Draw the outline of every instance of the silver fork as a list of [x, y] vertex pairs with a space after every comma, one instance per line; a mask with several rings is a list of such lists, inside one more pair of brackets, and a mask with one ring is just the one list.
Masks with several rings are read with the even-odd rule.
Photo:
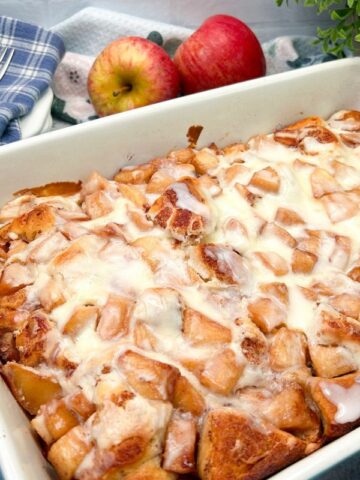
[[[5, 74], [10, 64], [15, 51], [15, 49], [13, 48], [7, 47], [3, 47], [0, 51], [0, 81], [1, 81]], [[4, 63], [2, 65], [1, 63], [4, 59]]]

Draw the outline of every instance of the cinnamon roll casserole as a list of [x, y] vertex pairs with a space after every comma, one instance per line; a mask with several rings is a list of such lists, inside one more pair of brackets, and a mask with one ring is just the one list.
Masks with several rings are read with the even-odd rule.
[[61, 480], [168, 480], [198, 478], [205, 480], [255, 480], [264, 478], [307, 455], [360, 424], [360, 112], [342, 110], [326, 121], [313, 116], [269, 134], [253, 137], [245, 144], [180, 149], [141, 165], [123, 167], [110, 181], [94, 171], [84, 183], [61, 182], [20, 191], [0, 210], [0, 351], [2, 374], [19, 404], [30, 415], [32, 428], [38, 433], [46, 455]]

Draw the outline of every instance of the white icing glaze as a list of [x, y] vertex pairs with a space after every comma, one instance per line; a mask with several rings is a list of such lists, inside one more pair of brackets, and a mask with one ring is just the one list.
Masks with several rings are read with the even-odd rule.
[[356, 421], [360, 416], [360, 377], [358, 377], [353, 385], [349, 388], [345, 388], [340, 385], [324, 381], [320, 383], [322, 391], [328, 400], [336, 406], [337, 410], [335, 417], [335, 421], [340, 424]]
[[177, 199], [176, 206], [179, 208], [188, 210], [205, 218], [208, 218], [210, 213], [208, 207], [197, 199], [189, 190], [188, 186], [183, 182], [176, 182], [171, 185], [171, 189], [176, 193]]

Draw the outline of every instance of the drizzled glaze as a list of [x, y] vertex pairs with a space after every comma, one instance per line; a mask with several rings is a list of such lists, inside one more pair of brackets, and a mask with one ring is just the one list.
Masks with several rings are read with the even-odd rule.
[[336, 423], [342, 424], [356, 421], [360, 416], [360, 378], [358, 377], [353, 385], [349, 388], [345, 388], [341, 386], [324, 382], [320, 384], [323, 392], [327, 399], [336, 406], [337, 410], [335, 417]]

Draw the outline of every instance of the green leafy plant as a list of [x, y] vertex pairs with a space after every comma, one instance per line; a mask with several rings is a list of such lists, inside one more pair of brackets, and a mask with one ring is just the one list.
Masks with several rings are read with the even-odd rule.
[[[315, 43], [321, 43], [323, 47], [324, 52], [340, 58], [346, 56], [346, 50], [354, 51], [360, 47], [360, 0], [293, 0], [298, 4], [302, 3], [306, 7], [316, 7], [318, 15], [324, 12], [329, 12], [329, 16], [335, 23], [328, 28], [323, 29], [318, 26], [317, 33], [318, 38]], [[289, 0], [275, 0], [277, 5], [289, 4]]]

